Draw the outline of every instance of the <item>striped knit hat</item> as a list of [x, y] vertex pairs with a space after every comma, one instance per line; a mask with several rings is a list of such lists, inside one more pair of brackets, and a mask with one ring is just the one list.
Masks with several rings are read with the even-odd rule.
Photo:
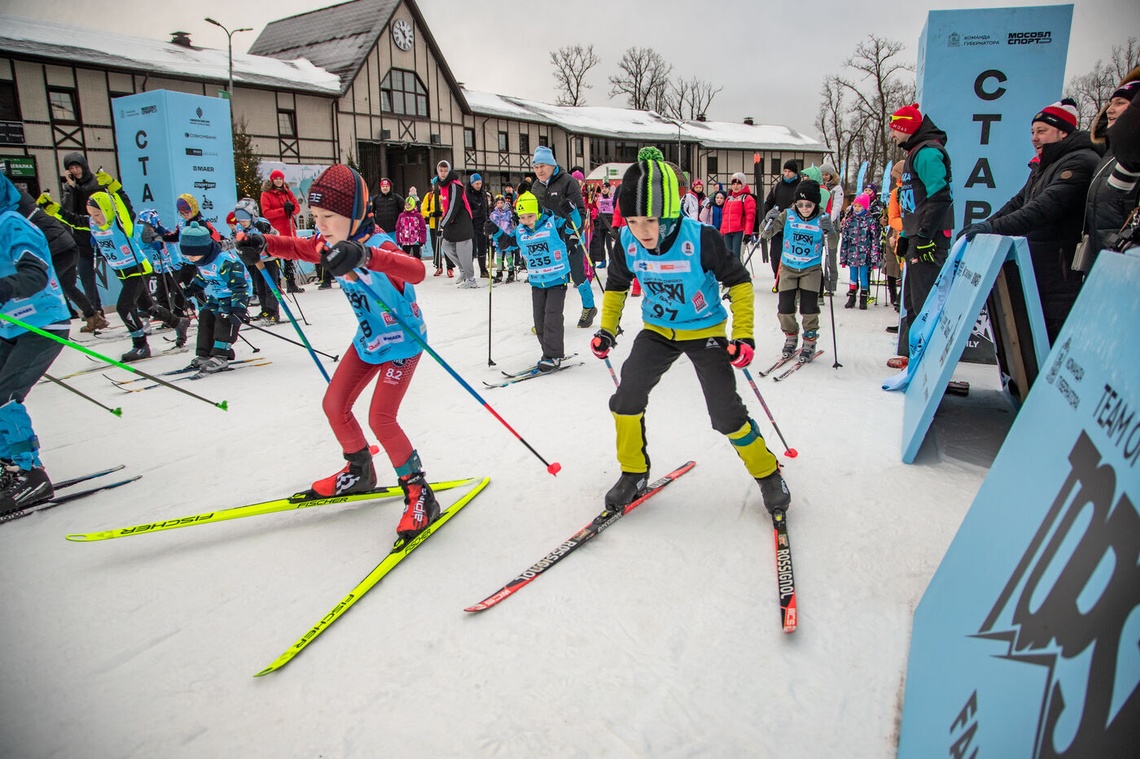
[[678, 218], [680, 214], [680, 200], [678, 179], [674, 171], [665, 161], [662, 152], [654, 147], [645, 147], [638, 152], [638, 161], [628, 168], [616, 195], [622, 217], [654, 217], [660, 219]]
[[349, 239], [365, 238], [371, 235], [374, 226], [368, 189], [362, 177], [354, 170], [344, 164], [334, 164], [317, 178], [310, 187], [307, 200], [310, 208], [321, 208], [352, 219], [353, 223], [350, 230]]
[[1076, 130], [1078, 122], [1078, 110], [1076, 102], [1070, 98], [1065, 98], [1060, 101], [1052, 104], [1044, 108], [1034, 116], [1031, 123], [1041, 122], [1054, 127], [1067, 134], [1071, 133]]

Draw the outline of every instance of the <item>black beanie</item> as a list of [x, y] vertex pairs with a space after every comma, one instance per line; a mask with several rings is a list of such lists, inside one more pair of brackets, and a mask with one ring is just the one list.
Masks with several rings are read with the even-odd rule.
[[820, 185], [814, 180], [807, 178], [802, 178], [796, 188], [795, 195], [795, 201], [804, 200], [808, 200], [814, 203], [818, 207], [820, 205], [822, 196], [820, 190]]
[[783, 169], [790, 170], [795, 173], [799, 174], [799, 166], [798, 162], [794, 159], [790, 159], [785, 161], [783, 165]]

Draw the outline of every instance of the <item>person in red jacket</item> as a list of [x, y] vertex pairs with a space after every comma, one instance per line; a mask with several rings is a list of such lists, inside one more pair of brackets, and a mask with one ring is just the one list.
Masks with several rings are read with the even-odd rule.
[[725, 240], [726, 245], [733, 256], [739, 259], [742, 243], [745, 238], [751, 240], [755, 226], [756, 214], [756, 201], [747, 184], [745, 174], [738, 172], [732, 175], [730, 186], [730, 194], [724, 205], [720, 230]]
[[[271, 172], [268, 180], [264, 183], [260, 199], [260, 207], [263, 217], [268, 220], [280, 237], [295, 237], [295, 217], [299, 211], [300, 205], [285, 179], [285, 173], [277, 169]], [[294, 261], [286, 260], [284, 264], [284, 275], [288, 293], [300, 293], [304, 290], [296, 284]]]

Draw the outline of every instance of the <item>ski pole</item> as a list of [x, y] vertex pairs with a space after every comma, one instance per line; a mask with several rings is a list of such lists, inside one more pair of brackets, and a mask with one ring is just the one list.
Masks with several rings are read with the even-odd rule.
[[488, 278], [488, 341], [487, 345], [488, 349], [488, 356], [487, 363], [489, 367], [496, 366], [496, 364], [492, 359], [492, 304], [493, 282], [493, 275]]
[[301, 316], [301, 320], [305, 323], [306, 326], [312, 326], [307, 320], [300, 306], [299, 301], [296, 296], [296, 294], [292, 294], [292, 299], [297, 308], [298, 312]]
[[[287, 302], [281, 295], [272, 279], [266, 271], [263, 263], [259, 262], [256, 267], [260, 272], [270, 288], [274, 296], [284, 309], [288, 317], [304, 346], [308, 351], [326, 382], [331, 382], [331, 379], [315, 353], [303, 331], [292, 313]], [[240, 240], [243, 235], [238, 235]]]
[[769, 420], [785, 447], [785, 455], [793, 459], [799, 455], [796, 449], [789, 447], [772, 414], [762, 396], [751, 374], [747, 368], [743, 368], [743, 374], [753, 389]]
[[[265, 328], [252, 324], [243, 324], [242, 329], [253, 329], [268, 334], [293, 345], [301, 347], [307, 347], [306, 345]], [[312, 352], [324, 356], [335, 362], [339, 360], [339, 355], [331, 355], [319, 350], [308, 348]]]
[[834, 289], [829, 297], [828, 296], [831, 319], [831, 324], [833, 336], [833, 351], [835, 359], [833, 365], [833, 369], [837, 369], [843, 366], [838, 360], [836, 328], [834, 305]]
[[223, 410], [228, 410], [228, 404], [225, 400], [218, 402], [210, 400], [160, 378], [91, 350], [80, 344], [33, 326], [0, 311], [0, 318], [21, 328], [72, 348], [80, 352], [160, 384], [174, 390]]
[[610, 360], [608, 356], [604, 358], [604, 362], [615, 385], [615, 388], [620, 388], [620, 383]]
[[239, 332], [238, 337], [240, 339], [251, 348], [253, 353], [258, 353], [261, 349], [255, 346], [243, 336]]
[[69, 385], [54, 377], [49, 374], [45, 373], [43, 377], [56, 384], [105, 410], [121, 418], [122, 414], [122, 410], [118, 407], [113, 409], [88, 396]]
[[561, 464], [557, 462], [552, 463], [548, 462], [508, 423], [413, 329], [406, 324], [399, 314], [389, 307], [370, 286], [352, 272], [349, 277], [354, 278], [357, 284], [382, 307], [398, 323], [405, 333], [414, 339], [443, 368], [498, 421], [512, 434], [537, 458], [546, 466], [548, 473], [556, 476], [561, 469]]

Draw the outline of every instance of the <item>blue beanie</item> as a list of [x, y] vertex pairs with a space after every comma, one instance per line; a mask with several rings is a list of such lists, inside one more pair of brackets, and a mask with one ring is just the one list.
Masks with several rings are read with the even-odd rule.
[[473, 183], [477, 181], [482, 181], [482, 178], [480, 174], [476, 173], [475, 173], [471, 175], [470, 179], [470, 183]]
[[532, 165], [543, 164], [553, 166], [558, 166], [552, 151], [549, 147], [540, 145], [535, 149], [532, 160]]
[[196, 222], [192, 222], [181, 230], [179, 237], [180, 250], [186, 255], [203, 256], [208, 255], [214, 247], [215, 243], [208, 229], [201, 226]]

